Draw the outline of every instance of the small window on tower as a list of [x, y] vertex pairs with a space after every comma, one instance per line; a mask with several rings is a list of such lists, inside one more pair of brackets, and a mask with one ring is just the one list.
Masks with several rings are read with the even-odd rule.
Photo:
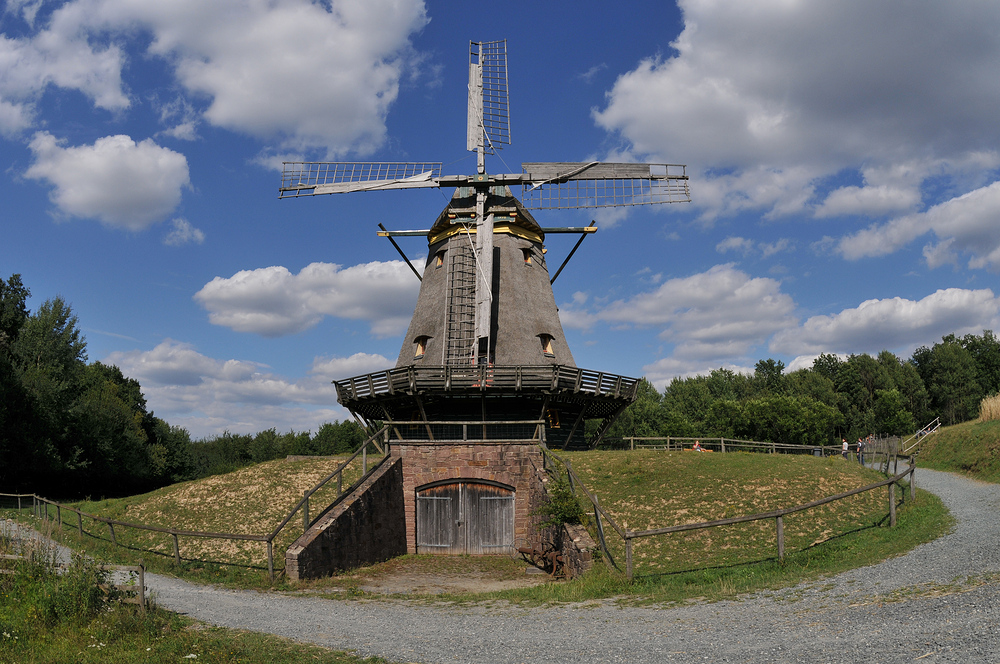
[[529, 266], [532, 265], [532, 254], [530, 248], [524, 248], [522, 249], [524, 264]]
[[426, 351], [426, 347], [429, 337], [427, 336], [420, 336], [415, 339], [415, 348], [414, 359], [422, 359], [424, 356]]
[[544, 356], [549, 357], [555, 357], [552, 345], [553, 337], [550, 335], [545, 334], [541, 334], [539, 337], [541, 344], [542, 349]]
[[435, 259], [435, 268], [441, 268], [444, 263], [444, 250], [437, 252]]

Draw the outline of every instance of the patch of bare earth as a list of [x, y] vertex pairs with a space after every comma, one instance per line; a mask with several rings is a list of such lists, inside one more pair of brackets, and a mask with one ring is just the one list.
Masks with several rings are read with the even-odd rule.
[[497, 556], [403, 556], [386, 562], [344, 572], [330, 577], [302, 583], [301, 590], [308, 592], [335, 593], [353, 593], [362, 592], [388, 596], [411, 595], [478, 594], [533, 586], [552, 581], [549, 576], [520, 559]]

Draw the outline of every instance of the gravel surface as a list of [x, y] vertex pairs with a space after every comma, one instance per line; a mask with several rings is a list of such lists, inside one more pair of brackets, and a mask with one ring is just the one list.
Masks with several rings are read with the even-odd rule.
[[265, 632], [399, 662], [766, 662], [789, 661], [820, 662], [1000, 662], [1000, 582], [969, 583], [966, 578], [1000, 571], [1000, 485], [981, 483], [953, 475], [921, 469], [916, 474], [918, 485], [940, 496], [957, 520], [955, 531], [902, 557], [782, 591], [761, 593], [730, 601], [659, 609], [618, 607], [609, 602], [538, 609], [505, 606], [437, 607], [397, 600], [347, 601], [211, 588], [152, 574], [146, 580], [159, 605], [216, 625]]

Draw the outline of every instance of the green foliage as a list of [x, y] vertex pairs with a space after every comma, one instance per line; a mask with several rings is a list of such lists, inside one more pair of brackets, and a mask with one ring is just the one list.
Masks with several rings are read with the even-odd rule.
[[138, 381], [125, 377], [117, 367], [87, 362], [86, 343], [70, 306], [58, 296], [45, 302], [32, 314], [26, 308], [27, 291], [16, 274], [4, 283], [0, 281], [0, 486], [7, 490], [37, 491], [65, 497], [89, 493], [128, 493], [172, 481], [185, 474], [189, 462], [182, 448], [185, 437], [149, 412]]
[[984, 395], [982, 388], [977, 380], [978, 370], [974, 356], [952, 335], [948, 335], [931, 348], [921, 347], [914, 354], [914, 361], [930, 396], [932, 408], [942, 418], [942, 422], [949, 425], [975, 418], [978, 413], [978, 405]]
[[546, 518], [539, 524], [543, 527], [560, 527], [563, 523], [574, 524], [581, 523], [586, 513], [569, 484], [568, 476], [557, 471], [552, 474], [546, 488], [547, 495], [545, 501], [536, 514]]
[[[22, 662], [26, 664], [40, 664], [50, 662], [145, 664], [149, 662], [179, 662], [187, 660], [250, 664], [321, 662], [327, 664], [358, 664], [383, 661], [376, 659], [361, 659], [349, 654], [295, 643], [272, 636], [208, 627], [153, 606], [143, 615], [135, 605], [120, 603], [121, 593], [115, 590], [106, 591], [98, 586], [107, 583], [108, 576], [94, 561], [78, 556], [64, 574], [56, 574], [51, 562], [38, 557], [15, 564], [13, 574], [0, 574], [0, 662]], [[0, 554], [9, 552], [0, 545]]]

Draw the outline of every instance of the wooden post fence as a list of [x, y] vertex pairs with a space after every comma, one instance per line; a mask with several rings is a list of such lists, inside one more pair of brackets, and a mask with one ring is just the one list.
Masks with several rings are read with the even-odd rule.
[[783, 521], [783, 517], [780, 515], [776, 517], [776, 526], [777, 548], [779, 562], [784, 562], [784, 542]]

